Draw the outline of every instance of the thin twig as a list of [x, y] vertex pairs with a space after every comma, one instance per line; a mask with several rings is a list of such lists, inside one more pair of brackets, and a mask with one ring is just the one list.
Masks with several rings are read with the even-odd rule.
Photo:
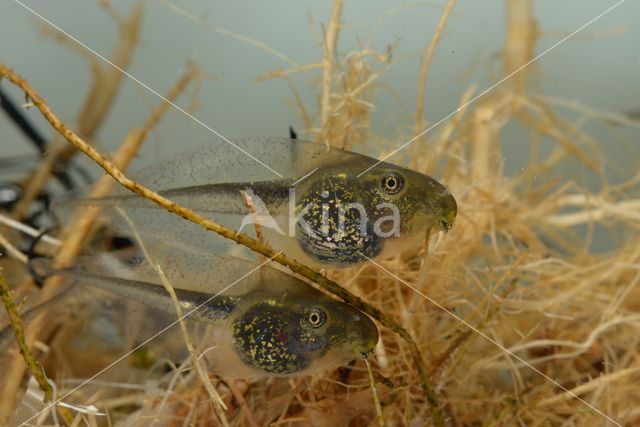
[[[503, 75], [508, 75], [528, 64], [534, 56], [535, 43], [538, 35], [535, 21], [533, 17], [533, 0], [516, 0], [506, 2], [506, 31], [505, 44], [503, 50]], [[528, 81], [530, 73], [528, 69], [513, 75], [507, 84], [509, 84], [514, 95], [517, 95], [512, 99], [517, 101], [522, 96], [526, 96], [528, 92]], [[513, 105], [517, 111], [519, 107], [516, 101]]]
[[[9, 318], [10, 325], [13, 330], [20, 352], [30, 372], [37, 382], [44, 394], [45, 402], [50, 402], [54, 400], [54, 392], [43, 368], [36, 359], [26, 342], [23, 325], [20, 316], [11, 296], [11, 293], [0, 267], [0, 295]], [[71, 424], [74, 418], [72, 414], [68, 409], [57, 406], [56, 409], [63, 417], [67, 424]]]
[[[96, 62], [95, 66], [100, 67], [100, 71], [94, 74], [91, 89], [82, 108], [78, 119], [79, 127], [79, 133], [89, 140], [93, 139], [97, 131], [105, 120], [118, 93], [125, 76], [120, 70], [128, 68], [132, 60], [134, 51], [138, 43], [140, 30], [142, 26], [143, 8], [144, 2], [137, 0], [128, 18], [119, 22], [120, 28], [118, 41], [111, 56], [111, 62], [117, 66], [103, 67]], [[73, 155], [73, 151], [68, 149], [62, 155], [62, 161], [68, 161]]]
[[215, 222], [156, 193], [144, 186], [128, 178], [102, 155], [66, 126], [51, 110], [45, 102], [26, 80], [15, 73], [4, 64], [0, 64], [0, 74], [24, 91], [43, 115], [46, 120], [66, 139], [93, 160], [119, 183], [126, 188], [160, 206], [166, 210], [197, 224], [226, 238], [234, 241], [287, 267], [292, 271], [316, 283], [348, 303], [377, 319], [380, 323], [394, 331], [408, 343], [424, 392], [431, 410], [434, 423], [438, 426], [444, 426], [444, 420], [437, 396], [429, 378], [421, 352], [416, 342], [406, 330], [377, 308], [351, 293], [330, 279], [293, 259], [268, 247], [247, 235], [236, 232], [220, 225]]
[[263, 229], [258, 217], [257, 218], [255, 207], [252, 199], [250, 195], [245, 191], [241, 189], [240, 193], [244, 200], [247, 208], [248, 213], [250, 214], [253, 219], [253, 225], [256, 232], [256, 237], [259, 242], [266, 244], [266, 240]]
[[[458, 348], [462, 346], [475, 330], [481, 330], [485, 328], [501, 307], [498, 305], [489, 310], [487, 314], [478, 322], [474, 329], [469, 328], [459, 333], [458, 335], [440, 355], [432, 360], [431, 366], [429, 372], [431, 376], [435, 375], [447, 359], [449, 359]], [[524, 254], [521, 254], [519, 258], [512, 264], [508, 272], [499, 279], [495, 287], [499, 287], [503, 280], [511, 276], [515, 267], [521, 263], [524, 258]], [[500, 298], [505, 298], [515, 289], [516, 281], [513, 279], [509, 286], [507, 286], [500, 296]]]
[[321, 96], [321, 120], [320, 127], [321, 131], [320, 140], [329, 148], [330, 142], [328, 137], [330, 128], [329, 124], [331, 119], [331, 99], [333, 75], [333, 60], [340, 27], [340, 22], [343, 4], [342, 0], [334, 0], [332, 12], [323, 45], [323, 57], [322, 66], [323, 70], [322, 81], [323, 88]]
[[[86, 98], [78, 120], [78, 131], [84, 138], [91, 140], [104, 121], [120, 89], [123, 79], [123, 75], [120, 69], [126, 69], [131, 61], [141, 25], [143, 6], [142, 2], [138, 2], [131, 13], [129, 19], [120, 23], [121, 28], [120, 37], [112, 55], [112, 61], [117, 67], [104, 70], [96, 63], [92, 63], [94, 72], [92, 86]], [[73, 146], [69, 146], [57, 138], [51, 144], [45, 160], [36, 169], [24, 182], [25, 187], [23, 196], [12, 212], [14, 218], [21, 219], [26, 213], [33, 200], [38, 196], [45, 185], [57, 162], [69, 163], [77, 151]], [[66, 40], [67, 35], [59, 34], [62, 39]]]
[[439, 42], [450, 15], [457, 0], [449, 0], [437, 26], [434, 34], [430, 42], [423, 55], [422, 63], [419, 75], [418, 84], [416, 110], [416, 121], [415, 134], [422, 132], [425, 127], [424, 114], [424, 100], [426, 87], [427, 77], [431, 62], [435, 53], [436, 47]]
[[586, 383], [573, 388], [570, 391], [557, 394], [551, 397], [543, 399], [537, 403], [537, 406], [557, 405], [559, 403], [568, 400], [575, 399], [575, 395], [581, 395], [603, 386], [609, 383], [614, 382], [621, 378], [640, 372], [640, 368], [638, 367], [629, 368], [623, 369], [613, 373], [603, 375]]
[[[54, 264], [57, 268], [71, 265], [80, 251], [85, 240], [91, 232], [99, 211], [98, 207], [91, 207], [81, 211], [73, 221], [73, 227], [68, 233], [54, 260]], [[165, 101], [155, 109], [141, 130], [133, 129], [129, 132], [119, 149], [113, 157], [113, 162], [121, 168], [126, 168], [137, 152], [144, 138], [168, 108], [170, 104]], [[19, 388], [24, 371], [24, 367], [17, 358], [11, 366], [7, 366], [11, 378], [6, 378], [0, 389], [0, 421], [9, 416], [9, 412], [17, 395], [16, 391]], [[39, 296], [40, 301], [47, 301], [57, 291], [61, 279], [56, 276], [46, 281], [42, 291]], [[191, 68], [178, 82], [170, 92], [167, 99], [172, 100], [179, 95], [189, 82], [193, 74]], [[104, 196], [109, 193], [112, 182], [109, 177], [103, 177], [92, 190], [91, 197]], [[32, 337], [35, 332], [41, 329], [43, 318], [42, 314], [37, 316], [29, 327], [31, 333], [25, 334]], [[53, 115], [39, 95], [30, 88], [30, 92], [24, 92], [29, 96], [34, 95], [50, 115]], [[11, 70], [0, 63], [0, 77], [7, 71], [15, 77]], [[23, 84], [28, 85], [24, 79], [18, 78]], [[57, 122], [62, 122], [56, 117]]]
[[229, 426], [224, 412], [227, 408], [220, 396], [214, 388], [200, 359], [197, 354], [192, 341], [189, 336], [182, 307], [178, 299], [174, 288], [169, 281], [160, 265], [153, 261], [142, 239], [131, 220], [122, 209], [118, 208], [119, 213], [123, 216], [131, 229], [136, 239], [148, 262], [156, 271], [162, 284], [169, 295], [174, 305], [184, 342], [191, 357], [192, 362], [201, 381], [204, 387], [216, 408], [216, 412], [225, 427]]
[[12, 244], [4, 235], [0, 234], [0, 247], [4, 248], [6, 252], [10, 257], [15, 259], [24, 264], [28, 263], [28, 257]]
[[245, 417], [247, 424], [251, 427], [259, 427], [259, 424], [255, 420], [252, 414], [246, 399], [241, 391], [238, 387], [235, 379], [232, 379], [227, 382], [228, 386], [238, 403]]
[[[25, 224], [8, 217], [0, 214], [0, 222], [10, 227], [27, 235], [35, 238], [41, 235], [41, 231], [40, 231]], [[61, 242], [57, 239], [48, 235], [44, 235], [40, 237], [42, 241], [50, 244], [56, 246], [60, 246]]]
[[376, 409], [376, 414], [377, 414], [376, 418], [378, 423], [380, 427], [384, 427], [385, 425], [382, 409], [379, 397], [377, 391], [374, 377], [372, 369], [369, 361], [365, 358], [364, 360], [367, 367], [370, 384], [372, 390], [373, 398]]

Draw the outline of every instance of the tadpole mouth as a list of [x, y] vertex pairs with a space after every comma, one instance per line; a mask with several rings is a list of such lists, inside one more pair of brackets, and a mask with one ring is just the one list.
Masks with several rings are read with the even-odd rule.
[[353, 348], [354, 352], [351, 354], [356, 357], [367, 358], [373, 354], [378, 341], [377, 333], [375, 336], [365, 337], [360, 337], [356, 342], [355, 348]]
[[440, 220], [439, 222], [439, 226], [442, 232], [443, 231], [444, 233], [448, 233], [448, 231], [452, 228], [452, 224], [444, 220]]
[[366, 351], [362, 351], [361, 354], [362, 358], [367, 359], [368, 359], [369, 356], [373, 355], [374, 351], [374, 348], [369, 349], [371, 350]]
[[372, 319], [366, 314], [355, 309], [351, 314], [350, 330], [348, 334], [347, 342], [351, 349], [353, 356], [364, 356], [372, 354], [380, 338], [379, 331]]
[[455, 222], [457, 211], [458, 210], [450, 210], [447, 214], [438, 219], [438, 226], [444, 233], [448, 233], [453, 227]]
[[378, 336], [377, 333], [374, 340], [373, 336], [371, 339], [364, 341], [358, 350], [358, 353], [364, 358], [366, 358], [374, 353], [375, 348], [378, 342]]

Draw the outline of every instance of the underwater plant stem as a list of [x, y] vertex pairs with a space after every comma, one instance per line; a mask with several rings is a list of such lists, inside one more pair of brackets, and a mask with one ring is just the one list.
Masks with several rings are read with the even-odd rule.
[[[428, 72], [434, 56], [436, 49], [454, 6], [457, 0], [449, 0], [441, 17], [429, 44], [425, 49], [422, 56], [422, 60], [418, 78], [415, 125], [414, 132], [414, 136], [421, 135], [426, 127], [425, 123], [424, 112], [425, 96]], [[412, 163], [411, 165], [414, 170], [418, 170], [418, 160], [420, 156], [418, 149], [419, 143], [414, 143], [412, 149]], [[426, 141], [426, 134], [422, 134], [417, 142]]]
[[[83, 244], [92, 229], [101, 210], [99, 206], [91, 206], [81, 210], [71, 222], [72, 227], [64, 239], [64, 243], [55, 259], [55, 267], [62, 268], [70, 266], [80, 252]], [[126, 168], [140, 148], [146, 137], [163, 116], [170, 106], [169, 102], [162, 102], [153, 110], [140, 129], [132, 128], [129, 132], [118, 150], [113, 157], [113, 163], [121, 168]], [[197, 67], [190, 67], [172, 88], [167, 96], [168, 100], [173, 100], [182, 93], [198, 71]], [[96, 184], [91, 193], [90, 197], [103, 197], [111, 193], [113, 181], [106, 176]]]
[[494, 120], [497, 114], [493, 105], [486, 103], [475, 109], [472, 116], [473, 131], [472, 150], [471, 171], [474, 181], [478, 182], [493, 179], [496, 170], [495, 166], [496, 146], [497, 137], [499, 130], [499, 125]]
[[563, 393], [554, 395], [554, 396], [539, 400], [536, 405], [540, 407], [551, 405], [557, 405], [564, 401], [575, 399], [575, 395], [583, 395], [605, 385], [626, 377], [636, 374], [640, 372], [640, 368], [636, 366], [609, 373], [605, 373], [596, 378], [575, 387]]
[[314, 282], [343, 300], [371, 316], [403, 338], [409, 345], [416, 368], [436, 426], [444, 426], [444, 418], [438, 400], [437, 395], [432, 385], [420, 350], [416, 342], [406, 330], [380, 310], [354, 295], [338, 284], [307, 266], [281, 253], [277, 252], [245, 234], [239, 233], [222, 226], [217, 223], [154, 192], [148, 188], [128, 178], [117, 168], [95, 149], [87, 143], [64, 124], [51, 110], [45, 102], [27, 81], [0, 62], [0, 74], [24, 91], [50, 124], [57, 131], [66, 139], [94, 161], [120, 184], [131, 191], [151, 201], [165, 209], [185, 219], [195, 223], [226, 238], [234, 241], [287, 267], [292, 271]]
[[[57, 267], [62, 267], [71, 265], [79, 253], [85, 240], [91, 232], [100, 209], [90, 208], [82, 211], [72, 222], [73, 226], [65, 237], [63, 244], [57, 252], [54, 262]], [[164, 101], [155, 108], [141, 129], [131, 129], [114, 155], [112, 161], [122, 169], [126, 168], [137, 152], [146, 136], [157, 123], [170, 106], [168, 102]], [[0, 385], [0, 424], [6, 422], [11, 413], [24, 372], [24, 364], [20, 364], [20, 359], [15, 359], [7, 370], [10, 374], [10, 378], [5, 378], [5, 382]], [[60, 131], [49, 119], [54, 119], [54, 123], [63, 123], [50, 110], [44, 101], [30, 86], [24, 79], [14, 74], [11, 69], [0, 63], [0, 79], [5, 76], [24, 91], [28, 97], [35, 97], [38, 101], [38, 109], [56, 130]], [[197, 67], [191, 67], [171, 89], [167, 99], [172, 100], [182, 93], [189, 82], [199, 74]], [[112, 183], [110, 177], [105, 177], [96, 184], [91, 193], [91, 197], [101, 197], [109, 194]], [[47, 300], [58, 290], [59, 278], [53, 277], [46, 282], [39, 297], [40, 301]], [[39, 314], [28, 327], [32, 331], [37, 331], [41, 329], [43, 317]], [[31, 337], [34, 333], [27, 333]]]
[[53, 171], [56, 160], [58, 156], [66, 146], [59, 138], [55, 138], [51, 143], [44, 158], [30, 175], [22, 182], [23, 192], [22, 198], [17, 202], [11, 213], [11, 217], [18, 221], [25, 217], [30, 206], [44, 187]]
[[[93, 63], [94, 70], [91, 88], [82, 108], [78, 121], [80, 134], [87, 139], [93, 139], [97, 131], [101, 126], [108, 114], [120, 90], [125, 75], [119, 69], [127, 69], [132, 61], [135, 48], [138, 44], [143, 15], [144, 5], [142, 1], [137, 0], [132, 8], [130, 16], [125, 19], [116, 19], [120, 27], [119, 36], [110, 59], [118, 67], [104, 67], [98, 62]], [[66, 151], [62, 153], [61, 160], [68, 162], [77, 151], [68, 146]], [[98, 60], [91, 57], [94, 61]]]
[[181, 305], [178, 299], [174, 288], [166, 276], [160, 265], [156, 263], [151, 257], [142, 238], [131, 220], [122, 209], [118, 208], [119, 213], [123, 216], [131, 229], [148, 262], [156, 271], [162, 284], [169, 295], [174, 305], [183, 339], [187, 348], [196, 371], [201, 380], [204, 387], [215, 406], [216, 412], [220, 419], [224, 427], [229, 427], [224, 411], [228, 409], [218, 393], [212, 384], [196, 352], [195, 347], [190, 337], [184, 320], [185, 316]]
[[440, 40], [452, 11], [456, 3], [456, 0], [449, 0], [441, 17], [429, 44], [423, 54], [421, 68], [419, 74], [416, 107], [416, 122], [415, 133], [416, 135], [423, 131], [425, 127], [424, 112], [424, 103], [427, 79], [428, 72], [435, 53], [436, 47]]
[[328, 147], [330, 146], [329, 135], [331, 116], [331, 97], [334, 65], [333, 60], [340, 28], [340, 22], [343, 4], [342, 0], [334, 0], [332, 12], [323, 43], [322, 80], [321, 109], [321, 126], [320, 141]]
[[[432, 359], [431, 366], [429, 370], [429, 375], [434, 376], [437, 372], [448, 359], [452, 358], [454, 354], [471, 336], [474, 330], [469, 328], [460, 333], [440, 355]], [[475, 329], [480, 330], [485, 329], [487, 325], [499, 311], [500, 307], [501, 306], [497, 305], [494, 307], [490, 308], [486, 315], [481, 319], [475, 327]], [[510, 283], [500, 295], [501, 300], [507, 298], [515, 288], [518, 280], [513, 279]], [[524, 253], [514, 262], [505, 276], [510, 275], [513, 271], [515, 266], [521, 262], [524, 258]]]
[[250, 427], [259, 427], [259, 424], [255, 420], [252, 413], [248, 403], [244, 396], [242, 392], [238, 387], [236, 379], [232, 379], [227, 382], [227, 384], [233, 395], [237, 401], [243, 414], [245, 418], [246, 424]]
[[[89, 59], [93, 72], [93, 79], [91, 88], [84, 101], [83, 107], [77, 121], [79, 134], [90, 141], [104, 122], [122, 85], [123, 75], [118, 69], [111, 68], [106, 70]], [[46, 184], [51, 174], [58, 168], [70, 162], [77, 152], [76, 148], [68, 145], [59, 138], [54, 138], [48, 149], [46, 157], [23, 183], [25, 188], [23, 196], [12, 212], [13, 217], [19, 220], [25, 216], [34, 199], [39, 195]], [[116, 66], [125, 70], [131, 62], [141, 26], [143, 7], [143, 3], [139, 0], [127, 20], [119, 22], [120, 28], [120, 37], [112, 55], [111, 60]], [[55, 32], [54, 37], [62, 42], [68, 40], [64, 34]]]
[[[54, 393], [53, 388], [49, 382], [43, 367], [36, 359], [26, 342], [22, 321], [14, 302], [9, 288], [0, 267], [0, 296], [8, 316], [10, 324], [17, 342], [21, 354], [30, 372], [37, 382], [44, 394], [44, 402], [50, 402], [54, 400]], [[71, 412], [66, 408], [57, 406], [55, 408], [64, 419], [67, 424], [72, 424], [74, 418]]]
[[[263, 229], [261, 225], [259, 220], [256, 220], [256, 212], [254, 204], [252, 199], [250, 195], [245, 191], [241, 189], [240, 194], [244, 198], [248, 213], [254, 218], [253, 225], [254, 229], [256, 233], [256, 238], [260, 243], [267, 244]], [[259, 263], [261, 263], [267, 260], [264, 256], [260, 256]], [[263, 277], [265, 273], [261, 268], [258, 273]], [[264, 280], [260, 283], [267, 283]]]
[[183, 311], [174, 289], [168, 279], [159, 265], [155, 263], [155, 267], [163, 285], [169, 294], [174, 304], [183, 338], [195, 367], [197, 373], [200, 378], [205, 389], [215, 405], [216, 413], [219, 417], [221, 422], [224, 427], [229, 427], [229, 425], [224, 412], [227, 408], [220, 396], [212, 384], [207, 374], [206, 370], [199, 359], [194, 346], [189, 336], [184, 317]]
[[260, 221], [256, 217], [256, 213], [255, 206], [251, 197], [246, 191], [240, 189], [240, 193], [244, 200], [249, 214], [254, 219], [253, 224], [256, 233], [256, 237], [258, 241], [262, 243], [266, 243], [266, 239]]
[[20, 351], [29, 369], [43, 391], [44, 395], [46, 401], [51, 401], [53, 397], [53, 389], [49, 383], [43, 368], [34, 357], [30, 349], [27, 345], [25, 340], [24, 331], [21, 318], [16, 307], [1, 269], [0, 270], [0, 294], [9, 319], [10, 324], [12, 328]]
[[[533, 4], [532, 0], [509, 0], [505, 2], [506, 10], [505, 16], [506, 22], [506, 32], [505, 43], [503, 53], [503, 75], [509, 75], [514, 71], [519, 69], [531, 61], [534, 56], [534, 49], [537, 36], [537, 30], [535, 21], [533, 17]], [[523, 69], [522, 72], [515, 73], [510, 79], [509, 84], [514, 95], [517, 95], [512, 99], [517, 100], [519, 96], [526, 96], [528, 91], [528, 84], [529, 70]]]
[[3, 248], [10, 257], [24, 264], [28, 263], [28, 257], [23, 253], [8, 240], [4, 235], [0, 234], [0, 248]]
[[[530, 68], [526, 66], [533, 60], [535, 44], [538, 34], [534, 17], [532, 0], [507, 0], [506, 5], [506, 34], [504, 46], [502, 51], [503, 61], [502, 76], [509, 76], [508, 89], [499, 91], [486, 98], [474, 110], [472, 120], [473, 131], [472, 146], [472, 174], [475, 181], [489, 180], [493, 181], [497, 175], [495, 171], [498, 170], [498, 156], [500, 136], [500, 131], [510, 117], [522, 110], [529, 92], [528, 83]], [[490, 181], [488, 189], [493, 192], [494, 183]]]
[[378, 423], [380, 427], [384, 427], [385, 425], [384, 418], [380, 401], [377, 391], [374, 377], [372, 369], [369, 361], [365, 358], [364, 360], [367, 367], [369, 378], [373, 396], [374, 403], [376, 408], [377, 417], [376, 418]]

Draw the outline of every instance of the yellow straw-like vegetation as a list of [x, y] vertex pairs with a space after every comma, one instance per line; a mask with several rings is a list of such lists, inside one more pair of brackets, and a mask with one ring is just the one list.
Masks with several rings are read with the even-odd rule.
[[[27, 198], [3, 215], [22, 220], [36, 194], [49, 181], [56, 158], [67, 162], [80, 150], [110, 174], [95, 185], [92, 196], [106, 195], [115, 181], [155, 203], [278, 262], [370, 314], [378, 321], [382, 338], [373, 356], [350, 367], [308, 377], [231, 381], [205, 374], [185, 329], [185, 338], [192, 357], [168, 373], [155, 373], [156, 387], [144, 386], [145, 375], [128, 378], [140, 387], [118, 387], [123, 378], [103, 376], [80, 390], [63, 379], [78, 377], [81, 357], [64, 351], [65, 339], [78, 329], [71, 320], [55, 324], [46, 310], [23, 330], [14, 314], [26, 295], [31, 306], [54, 296], [63, 285], [50, 279], [41, 291], [34, 291], [23, 267], [24, 256], [17, 247], [18, 235], [6, 225], [0, 225], [0, 244], [8, 255], [0, 259], [4, 278], [2, 296], [18, 329], [22, 353], [12, 349], [0, 375], [0, 425], [8, 423], [22, 404], [28, 374], [35, 375], [49, 400], [68, 395], [63, 401], [83, 405], [84, 410], [57, 407], [63, 423], [71, 418], [94, 425], [119, 422], [144, 425], [161, 419], [172, 425], [452, 425], [456, 426], [549, 425], [640, 425], [640, 396], [636, 390], [640, 374], [640, 247], [637, 234], [640, 224], [639, 172], [619, 173], [628, 178], [615, 186], [606, 183], [604, 146], [565, 111], [607, 126], [639, 127], [637, 120], [624, 114], [600, 111], [571, 100], [537, 92], [531, 85], [539, 30], [533, 12], [533, 0], [505, 1], [506, 38], [501, 51], [502, 69], [491, 92], [472, 84], [462, 95], [456, 113], [426, 133], [430, 98], [426, 83], [439, 40], [448, 31], [456, 31], [449, 18], [459, 5], [451, 0], [442, 7], [440, 23], [426, 42], [420, 70], [416, 70], [417, 103], [414, 123], [400, 124], [415, 141], [389, 159], [433, 176], [450, 188], [459, 205], [455, 227], [447, 234], [431, 232], [423, 245], [356, 268], [320, 273], [268, 247], [258, 229], [257, 240], [225, 228], [144, 188], [122, 172], [170, 104], [162, 102], [141, 129], [132, 129], [110, 161], [89, 144], [108, 113], [123, 76], [107, 68], [98, 71], [75, 128], [61, 121], [34, 88], [7, 64], [0, 64], [0, 76], [21, 88], [61, 136], [23, 184]], [[392, 61], [392, 52], [376, 52], [366, 47], [345, 54], [337, 49], [343, 17], [343, 1], [336, 0], [324, 29], [317, 62], [302, 65], [262, 42], [215, 27], [205, 27], [243, 41], [283, 59], [289, 68], [264, 72], [257, 80], [287, 79], [308, 137], [339, 147], [392, 154], [398, 146], [371, 132], [371, 113], [382, 76]], [[57, 266], [71, 266], [91, 235], [100, 211], [94, 207], [79, 211], [59, 236], [63, 245], [54, 251]], [[530, 146], [530, 162], [518, 175], [503, 174], [504, 128], [515, 122], [523, 129]], [[135, 50], [142, 9], [136, 7], [129, 18], [119, 18], [123, 32], [112, 59], [125, 70]], [[602, 181], [596, 192], [563, 178], [535, 180], [568, 163], [579, 164]], [[318, 115], [308, 113], [290, 77], [300, 72], [318, 79]], [[611, 250], [594, 254], [589, 248], [595, 230], [616, 230], [624, 236]], [[200, 70], [194, 64], [166, 95], [172, 101], [200, 76]], [[158, 2], [196, 26], [206, 23], [167, 0]], [[554, 147], [546, 157], [538, 151], [542, 140], [553, 141]], [[140, 365], [149, 368], [142, 353], [135, 354]], [[57, 388], [47, 388], [42, 369]], [[82, 373], [88, 378], [100, 369]]]

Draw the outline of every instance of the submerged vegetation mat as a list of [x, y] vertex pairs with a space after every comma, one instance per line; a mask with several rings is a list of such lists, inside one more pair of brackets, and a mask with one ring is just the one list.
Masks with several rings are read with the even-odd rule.
[[[602, 111], [544, 92], [534, 85], [539, 35], [531, 0], [506, 1], [506, 36], [500, 54], [502, 68], [488, 87], [470, 86], [459, 101], [459, 108], [438, 122], [424, 121], [431, 101], [425, 84], [440, 38], [456, 28], [448, 21], [458, 4], [451, 0], [436, 12], [442, 16], [422, 54], [422, 68], [416, 72], [418, 94], [414, 122], [397, 125], [404, 145], [372, 133], [372, 113], [385, 71], [394, 63], [393, 48], [381, 53], [365, 47], [346, 53], [336, 49], [344, 21], [342, 1], [336, 0], [323, 32], [318, 62], [265, 72], [257, 80], [286, 79], [304, 126], [299, 137], [376, 156], [435, 177], [448, 186], [459, 204], [455, 226], [447, 234], [431, 231], [422, 246], [407, 248], [391, 258], [344, 270], [316, 271], [268, 247], [256, 229], [255, 238], [231, 231], [142, 187], [122, 173], [176, 98], [192, 96], [186, 113], [196, 112], [202, 71], [194, 62], [168, 90], [145, 122], [130, 130], [116, 153], [104, 156], [95, 141], [137, 50], [144, 11], [141, 2], [122, 16], [105, 1], [100, 6], [118, 22], [120, 38], [108, 62], [90, 55], [58, 29], [44, 28], [60, 43], [82, 53], [92, 66], [94, 80], [75, 124], [63, 123], [48, 105], [45, 91], [29, 83], [26, 70], [11, 70], [12, 64], [0, 64], [0, 82], [3, 88], [12, 83], [25, 92], [27, 106], [39, 109], [57, 133], [38, 160], [15, 182], [17, 199], [2, 205], [0, 232], [2, 297], [9, 314], [7, 318], [22, 345], [4, 340], [0, 361], [0, 424], [85, 422], [91, 425], [144, 425], [159, 422], [170, 425], [604, 425], [634, 425], [640, 423], [640, 397], [636, 391], [640, 369], [638, 331], [640, 324], [640, 270], [638, 170], [615, 170], [623, 179], [611, 185], [605, 171], [611, 168], [606, 143], [590, 133], [587, 123], [611, 130], [640, 127], [633, 115]], [[169, 360], [151, 346], [140, 347], [112, 368], [116, 356], [106, 343], [93, 340], [78, 348], [78, 336], [87, 333], [80, 314], [46, 307], [22, 326], [15, 314], [55, 297], [62, 289], [60, 279], [49, 279], [38, 289], [24, 265], [30, 250], [24, 231], [39, 235], [38, 207], [52, 182], [68, 183], [74, 157], [85, 154], [109, 173], [91, 187], [91, 197], [107, 196], [116, 182], [182, 216], [270, 258], [375, 317], [382, 337], [373, 355], [350, 366], [318, 375], [257, 380], [231, 380], [208, 374], [186, 328], [179, 341], [193, 356], [184, 360]], [[99, 207], [84, 207], [63, 219], [63, 230], [47, 230], [48, 241], [39, 242], [59, 267], [71, 266], [80, 253], [99, 236]], [[516, 125], [530, 150], [528, 165], [517, 174], [505, 175], [505, 129]], [[318, 111], [310, 112], [289, 76], [305, 72], [317, 85]], [[211, 31], [224, 31], [173, 3], [163, 0], [156, 4]], [[581, 185], [565, 177], [564, 168], [585, 168], [597, 185]], [[282, 53], [244, 35], [227, 33], [274, 55]], [[605, 250], [593, 251], [593, 240], [606, 238]], [[59, 307], [75, 309], [73, 303], [54, 302]], [[541, 150], [542, 143], [551, 143], [552, 150]], [[57, 405], [42, 404], [43, 397]]]

